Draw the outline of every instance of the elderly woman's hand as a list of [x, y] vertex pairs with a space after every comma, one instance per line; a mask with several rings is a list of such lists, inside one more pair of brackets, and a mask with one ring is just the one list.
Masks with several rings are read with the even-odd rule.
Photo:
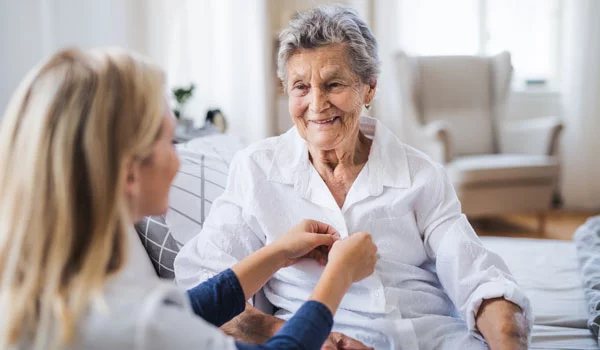
[[480, 307], [476, 320], [477, 327], [488, 343], [491, 349], [527, 349], [527, 322], [520, 307], [502, 298], [485, 299]]
[[312, 258], [324, 266], [327, 261], [327, 256], [330, 248], [335, 241], [339, 240], [340, 236], [332, 227], [324, 223], [313, 220], [303, 220], [301, 223], [295, 226], [289, 231], [270, 244], [274, 246], [284, 255], [284, 267], [290, 266], [296, 263], [303, 258]]
[[365, 345], [361, 342], [345, 335], [341, 333], [336, 332], [332, 332], [321, 348], [321, 350], [373, 350], [373, 347], [369, 347]]

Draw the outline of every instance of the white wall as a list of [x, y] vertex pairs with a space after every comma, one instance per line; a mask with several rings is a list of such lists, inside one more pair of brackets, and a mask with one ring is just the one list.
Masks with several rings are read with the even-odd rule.
[[564, 24], [565, 22], [563, 53], [562, 59], [564, 63], [562, 74], [563, 88], [562, 104], [565, 126], [561, 150], [563, 156], [562, 163], [563, 175], [561, 183], [566, 206], [574, 208], [578, 207], [599, 210], [600, 206], [600, 138], [597, 133], [600, 128], [600, 52], [600, 1], [594, 0], [565, 1]]
[[143, 51], [142, 41], [137, 40], [141, 27], [137, 24], [140, 17], [139, 5], [145, 0], [0, 0], [0, 116], [2, 116], [12, 93], [16, 88], [19, 82], [34, 65], [60, 48], [71, 46], [93, 47], [102, 46], [119, 46]]
[[41, 45], [43, 33], [42, 28], [41, 12], [39, 9], [41, 1], [15, 1], [3, 0], [0, 4], [0, 119], [2, 117], [10, 96], [15, 89], [21, 79], [31, 67], [43, 57], [43, 46]]
[[557, 91], [513, 91], [509, 96], [507, 105], [507, 109], [505, 118], [508, 120], [520, 120], [546, 116], [556, 116], [561, 117], [561, 94]]

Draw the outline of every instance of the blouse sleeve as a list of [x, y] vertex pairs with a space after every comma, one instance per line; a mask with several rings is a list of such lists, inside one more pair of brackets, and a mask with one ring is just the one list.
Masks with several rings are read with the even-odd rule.
[[441, 284], [467, 324], [469, 330], [477, 332], [475, 318], [480, 306], [485, 299], [501, 297], [518, 305], [523, 311], [528, 321], [529, 332], [534, 324], [529, 301], [520, 289], [505, 263], [498, 255], [487, 250], [472, 228], [465, 215], [461, 213], [461, 206], [453, 187], [443, 166], [436, 164], [427, 175], [429, 179], [423, 190], [423, 194], [415, 209], [418, 226], [422, 233], [428, 255], [435, 261], [436, 270]]

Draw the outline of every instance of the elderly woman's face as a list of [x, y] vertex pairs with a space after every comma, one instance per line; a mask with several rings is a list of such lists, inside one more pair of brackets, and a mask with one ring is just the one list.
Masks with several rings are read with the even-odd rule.
[[347, 58], [348, 54], [345, 46], [341, 44], [335, 44], [312, 49], [302, 49], [296, 52], [289, 58], [287, 68], [287, 84], [286, 88], [289, 96], [289, 108], [290, 114], [300, 134], [311, 146], [324, 150], [333, 150], [349, 137], [356, 137], [358, 132], [359, 120], [363, 105], [371, 102], [374, 92], [374, 88], [362, 82], [358, 76], [352, 70]]

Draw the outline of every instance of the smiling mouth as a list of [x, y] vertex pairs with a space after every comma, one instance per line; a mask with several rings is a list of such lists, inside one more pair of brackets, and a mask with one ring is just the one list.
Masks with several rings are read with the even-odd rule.
[[339, 119], [339, 116], [335, 116], [329, 119], [323, 120], [310, 120], [310, 122], [320, 125], [325, 125], [330, 124], [334, 122], [338, 119]]

